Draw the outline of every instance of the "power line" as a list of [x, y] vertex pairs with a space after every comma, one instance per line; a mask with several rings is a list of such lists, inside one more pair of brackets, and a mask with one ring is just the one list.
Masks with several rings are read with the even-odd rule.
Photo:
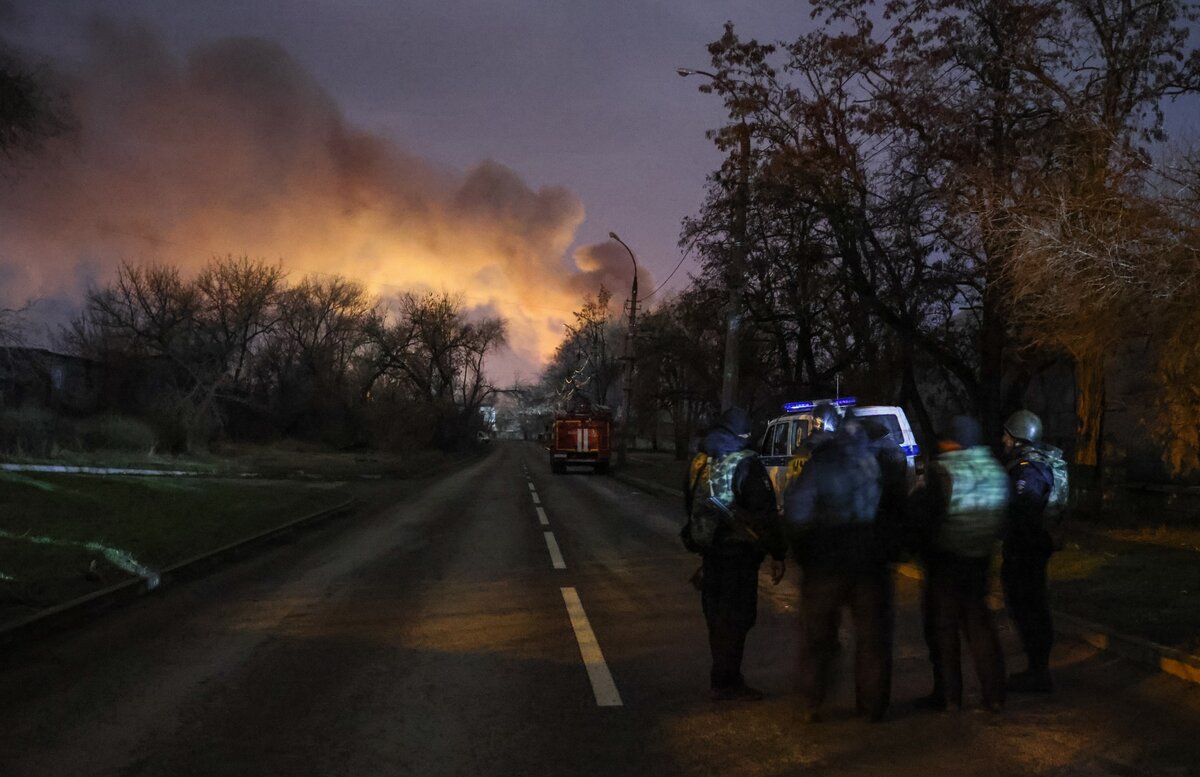
[[701, 235], [696, 235], [688, 246], [678, 263], [664, 281], [648, 294], [642, 297], [643, 301], [651, 297], [664, 287], [671, 279], [685, 261]]

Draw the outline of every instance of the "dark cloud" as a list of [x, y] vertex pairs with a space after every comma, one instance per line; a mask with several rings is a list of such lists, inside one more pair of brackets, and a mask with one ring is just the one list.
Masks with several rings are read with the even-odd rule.
[[617, 288], [626, 256], [599, 245], [576, 253], [577, 273], [563, 263], [584, 214], [579, 198], [563, 187], [531, 187], [512, 169], [488, 160], [461, 174], [432, 165], [388, 140], [350, 125], [329, 91], [279, 43], [249, 36], [205, 42], [178, 58], [148, 26], [94, 19], [88, 26], [83, 64], [61, 66], [79, 121], [79, 132], [0, 192], [0, 262], [11, 272], [0, 297], [27, 295], [60, 298], [77, 294], [88, 278], [110, 278], [119, 261], [167, 261], [193, 270], [215, 255], [239, 254], [282, 260], [295, 277], [308, 272], [335, 272], [358, 278], [383, 294], [410, 287], [469, 292], [471, 304], [502, 312], [509, 319], [515, 349], [520, 357], [533, 360], [552, 351], [559, 329], [547, 321], [547, 309], [566, 319], [584, 291], [592, 294], [601, 282]]
[[[626, 249], [614, 240], [582, 246], [574, 253], [574, 260], [579, 272], [571, 276], [571, 284], [580, 294], [594, 294], [596, 289], [602, 284], [613, 293], [614, 298], [621, 299], [631, 293], [634, 270], [634, 263]], [[652, 289], [653, 278], [646, 268], [637, 264], [637, 274], [640, 294], [648, 294]]]

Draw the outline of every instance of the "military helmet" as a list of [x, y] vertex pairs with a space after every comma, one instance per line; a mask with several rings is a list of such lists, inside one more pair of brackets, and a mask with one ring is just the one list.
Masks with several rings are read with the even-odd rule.
[[820, 431], [831, 433], [836, 431], [839, 425], [840, 417], [835, 407], [829, 403], [821, 403], [814, 408], [812, 413], [813, 421], [813, 431]]
[[1042, 422], [1037, 415], [1027, 410], [1022, 409], [1011, 414], [1005, 423], [1003, 428], [1009, 435], [1018, 440], [1029, 442], [1037, 442], [1041, 439], [1042, 431]]

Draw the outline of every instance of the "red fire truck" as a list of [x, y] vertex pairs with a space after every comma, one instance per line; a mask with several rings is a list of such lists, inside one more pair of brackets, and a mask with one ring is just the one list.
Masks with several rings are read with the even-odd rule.
[[582, 400], [576, 400], [569, 406], [556, 413], [549, 439], [549, 449], [551, 469], [556, 474], [565, 472], [568, 465], [585, 465], [594, 467], [596, 472], [607, 472], [611, 457], [612, 414], [609, 408], [590, 404]]

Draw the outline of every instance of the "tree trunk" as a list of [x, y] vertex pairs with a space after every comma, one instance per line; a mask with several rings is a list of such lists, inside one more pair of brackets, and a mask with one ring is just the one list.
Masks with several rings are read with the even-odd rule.
[[915, 348], [910, 338], [903, 338], [902, 352], [903, 356], [901, 398], [901, 404], [906, 405], [912, 410], [920, 432], [918, 436], [922, 447], [932, 451], [932, 442], [936, 437], [936, 431], [929, 412], [920, 394], [916, 379], [914, 362]]
[[1076, 505], [1085, 512], [1094, 513], [1099, 509], [1103, 494], [1102, 469], [1104, 408], [1105, 404], [1105, 366], [1103, 352], [1075, 357], [1075, 397], [1077, 428], [1075, 444], [1073, 476]]
[[991, 276], [984, 292], [980, 330], [980, 352], [979, 382], [974, 397], [986, 439], [992, 441], [1000, 438], [1002, 422], [1002, 389], [1007, 321], [1002, 289], [998, 279]]
[[1102, 354], [1078, 357], [1075, 361], [1075, 386], [1077, 426], [1076, 445], [1074, 459], [1077, 464], [1098, 467], [1102, 464], [1102, 433], [1105, 397], [1105, 380], [1104, 359]]

